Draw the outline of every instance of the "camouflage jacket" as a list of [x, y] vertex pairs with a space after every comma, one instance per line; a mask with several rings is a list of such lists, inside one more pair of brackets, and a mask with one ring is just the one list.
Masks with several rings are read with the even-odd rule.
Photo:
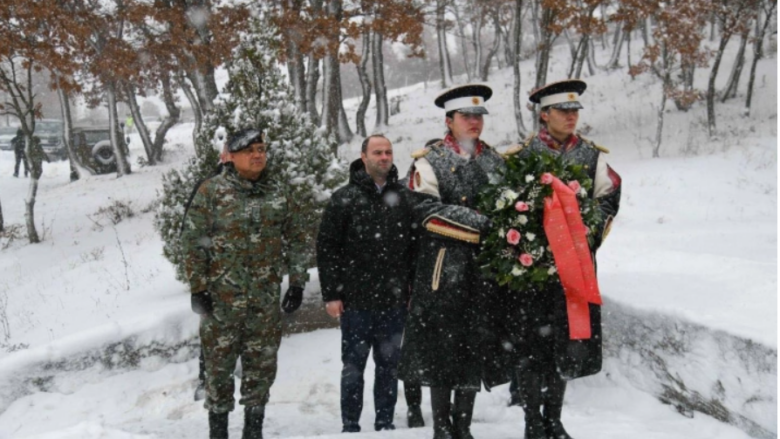
[[290, 285], [303, 287], [308, 278], [306, 267], [306, 232], [302, 210], [291, 195], [285, 193], [279, 185], [269, 181], [265, 172], [256, 183], [240, 177], [233, 166], [228, 164], [219, 175], [208, 179], [200, 185], [184, 220], [181, 242], [185, 272], [192, 294], [207, 290], [216, 293], [233, 292], [251, 294], [258, 291], [278, 290], [285, 267], [290, 272]]

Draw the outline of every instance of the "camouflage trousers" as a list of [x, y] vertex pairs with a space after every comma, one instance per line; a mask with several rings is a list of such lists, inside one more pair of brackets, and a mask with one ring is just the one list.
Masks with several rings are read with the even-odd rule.
[[277, 306], [252, 307], [240, 310], [229, 309], [225, 304], [215, 304], [215, 312], [210, 316], [201, 317], [200, 329], [201, 343], [205, 361], [207, 395], [204, 408], [215, 413], [225, 413], [233, 410], [235, 406], [234, 396], [235, 386], [233, 373], [240, 355], [243, 372], [241, 379], [241, 397], [239, 403], [248, 407], [267, 404], [269, 397], [269, 390], [275, 379], [277, 368], [277, 354], [282, 336], [280, 311]]

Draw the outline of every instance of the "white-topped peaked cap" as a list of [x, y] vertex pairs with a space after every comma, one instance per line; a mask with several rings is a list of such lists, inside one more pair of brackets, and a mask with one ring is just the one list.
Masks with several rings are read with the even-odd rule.
[[566, 80], [550, 83], [536, 90], [530, 95], [529, 100], [535, 104], [539, 104], [542, 109], [549, 107], [560, 109], [580, 109], [584, 108], [579, 100], [580, 97], [587, 88], [587, 84], [583, 80], [574, 79], [572, 80]]
[[438, 96], [435, 100], [435, 106], [445, 109], [445, 112], [457, 111], [466, 114], [489, 114], [484, 104], [492, 95], [492, 89], [488, 86], [476, 84], [470, 84], [452, 88]]

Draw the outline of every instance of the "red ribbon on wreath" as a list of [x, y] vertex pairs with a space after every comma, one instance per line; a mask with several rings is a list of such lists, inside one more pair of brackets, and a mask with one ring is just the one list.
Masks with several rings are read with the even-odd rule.
[[587, 229], [583, 222], [575, 192], [558, 178], [553, 176], [552, 181], [553, 196], [545, 198], [543, 225], [564, 291], [566, 298], [570, 340], [590, 339], [591, 333], [589, 303], [600, 305], [602, 304], [594, 266], [586, 236]]

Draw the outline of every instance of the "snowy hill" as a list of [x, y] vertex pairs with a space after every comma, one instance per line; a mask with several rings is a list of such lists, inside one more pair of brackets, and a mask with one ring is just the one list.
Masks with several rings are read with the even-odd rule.
[[[742, 117], [743, 95], [718, 107], [718, 138], [707, 139], [705, 106], [698, 104], [688, 113], [667, 110], [661, 159], [650, 159], [660, 85], [652, 76], [629, 77], [624, 70], [601, 71], [589, 79], [579, 126], [591, 128], [586, 136], [610, 149], [609, 161], [623, 178], [623, 202], [612, 232], [599, 255], [600, 282], [604, 298], [605, 363], [603, 373], [571, 383], [562, 418], [575, 438], [735, 438], [777, 437], [777, 60], [760, 61], [752, 118]], [[45, 164], [35, 213], [44, 242], [28, 246], [23, 239], [0, 239], [0, 420], [0, 439], [151, 438], [207, 437], [206, 411], [191, 398], [197, 371], [197, 317], [190, 312], [186, 286], [176, 281], [171, 266], [161, 255], [162, 244], [151, 224], [162, 173], [180, 165], [191, 152], [191, 125], [181, 124], [169, 132], [166, 164], [153, 168], [134, 166], [134, 174], [117, 180], [113, 175], [89, 177], [70, 184], [66, 162]], [[280, 351], [279, 375], [273, 388], [266, 423], [267, 437], [302, 438], [337, 437], [341, 427], [339, 409], [340, 331], [326, 329], [285, 337]], [[420, 84], [390, 93], [403, 96], [400, 113], [382, 131], [394, 142], [397, 165], [403, 174], [411, 161], [409, 153], [444, 131], [444, 116], [431, 104], [440, 89]], [[477, 438], [508, 439], [522, 436], [522, 410], [506, 407], [507, 385], [478, 395], [473, 430]], [[483, 139], [501, 147], [518, 141], [512, 116], [512, 79], [510, 70], [493, 72], [489, 84], [493, 89]], [[7, 227], [22, 224], [27, 180], [12, 178], [13, 153], [0, 151], [0, 198]], [[395, 432], [361, 433], [354, 438], [429, 438], [431, 429], [405, 429], [405, 403], [399, 395]], [[368, 365], [363, 423], [364, 432], [372, 423], [372, 364]], [[551, 62], [550, 80], [562, 79], [569, 58], [562, 49]], [[359, 138], [339, 150], [345, 159], [358, 158]], [[718, 83], [724, 85], [736, 45], [726, 53]], [[524, 94], [532, 82], [532, 60], [522, 64]], [[231, 415], [231, 435], [239, 436], [243, 414], [239, 409]], [[307, 287], [308, 301], [318, 306], [318, 287], [315, 275]], [[427, 425], [431, 422], [427, 390], [423, 404]], [[696, 84], [705, 84], [707, 71], [699, 69]], [[137, 140], [131, 152], [135, 158], [144, 153]], [[111, 220], [127, 206], [133, 215]], [[347, 103], [347, 113], [353, 117], [357, 101]]]

